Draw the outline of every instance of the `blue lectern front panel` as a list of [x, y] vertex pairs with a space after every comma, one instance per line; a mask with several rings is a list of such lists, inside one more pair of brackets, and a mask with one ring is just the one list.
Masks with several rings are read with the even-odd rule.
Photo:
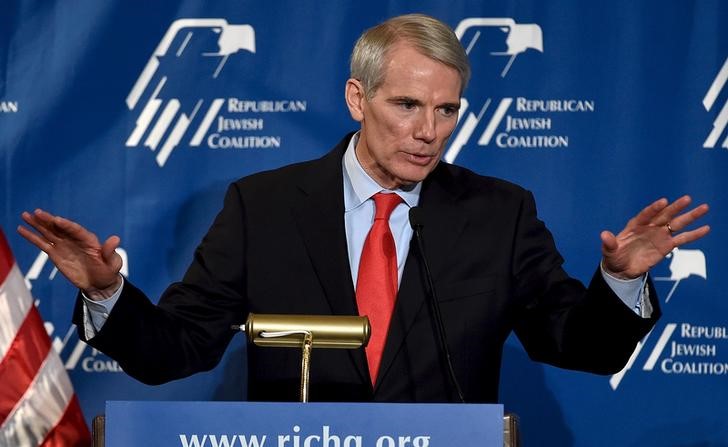
[[496, 405], [321, 403], [168, 402], [108, 402], [106, 406], [106, 446], [111, 447], [138, 445], [200, 447], [442, 447], [457, 446], [462, 447], [503, 446], [503, 406]]

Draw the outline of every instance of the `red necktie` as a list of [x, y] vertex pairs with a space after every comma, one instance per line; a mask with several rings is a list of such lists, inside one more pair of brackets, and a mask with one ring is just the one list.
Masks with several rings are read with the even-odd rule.
[[372, 385], [376, 382], [387, 333], [393, 311], [398, 288], [398, 275], [396, 250], [394, 240], [389, 225], [389, 218], [393, 210], [403, 200], [395, 193], [388, 194], [378, 193], [373, 196], [376, 210], [373, 224], [364, 244], [360, 260], [356, 290], [357, 303], [360, 315], [365, 315], [369, 317], [371, 328], [371, 335], [366, 351]]

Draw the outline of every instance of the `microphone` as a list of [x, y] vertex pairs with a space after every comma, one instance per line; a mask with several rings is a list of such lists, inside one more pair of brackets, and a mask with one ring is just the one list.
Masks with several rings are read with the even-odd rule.
[[424, 219], [422, 210], [418, 207], [411, 207], [409, 213], [410, 224], [415, 234], [419, 248], [420, 256], [424, 266], [427, 283], [430, 291], [429, 296], [430, 305], [434, 318], [438, 340], [446, 359], [450, 379], [456, 390], [461, 403], [466, 403], [452, 364], [451, 358], [439, 304], [437, 298], [433, 280], [426, 254], [422, 234], [424, 227]]

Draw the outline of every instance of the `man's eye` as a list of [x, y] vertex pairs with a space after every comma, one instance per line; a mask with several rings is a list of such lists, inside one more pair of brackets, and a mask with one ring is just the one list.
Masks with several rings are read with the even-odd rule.
[[415, 108], [416, 106], [416, 104], [414, 102], [410, 101], [403, 101], [399, 103], [400, 107], [406, 110], [411, 110]]
[[441, 107], [441, 112], [444, 116], [448, 117], [452, 116], [457, 115], [458, 111], [459, 110], [455, 107]]

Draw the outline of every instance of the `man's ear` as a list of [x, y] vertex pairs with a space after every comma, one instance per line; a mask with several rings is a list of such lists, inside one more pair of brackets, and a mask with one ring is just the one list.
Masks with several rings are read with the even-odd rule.
[[366, 99], [364, 89], [362, 83], [356, 79], [351, 78], [347, 80], [345, 88], [345, 99], [351, 116], [355, 121], [359, 122], [363, 121], [364, 117], [363, 109]]

